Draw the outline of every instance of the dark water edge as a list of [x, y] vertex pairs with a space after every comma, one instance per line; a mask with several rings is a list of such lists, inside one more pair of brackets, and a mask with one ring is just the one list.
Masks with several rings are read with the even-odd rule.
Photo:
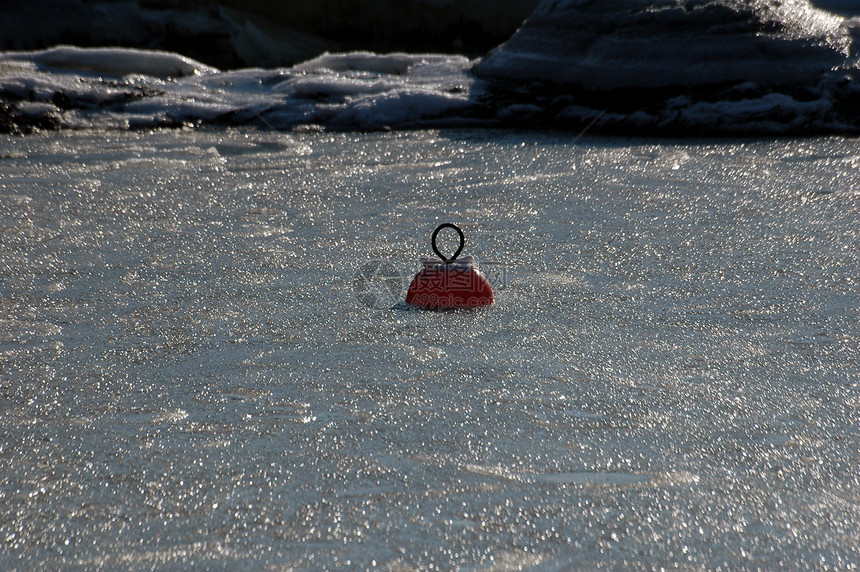
[[[857, 91], [856, 82], [850, 81], [842, 93], [834, 93], [830, 112], [824, 115], [812, 114], [805, 116], [802, 104], [795, 109], [777, 109], [775, 113], [753, 111], [743, 117], [710, 119], [689, 117], [680, 110], [671, 110], [671, 105], [682, 97], [696, 103], [695, 94], [684, 94], [669, 90], [619, 90], [603, 93], [572, 89], [561, 90], [555, 86], [534, 86], [534, 92], [502, 85], [495, 86], [466, 112], [446, 117], [373, 127], [308, 124], [301, 123], [276, 128], [281, 131], [369, 132], [399, 130], [472, 128], [566, 133], [575, 138], [587, 133], [602, 135], [692, 139], [704, 137], [726, 138], [745, 137], [810, 137], [823, 135], [860, 136], [860, 99], [851, 96]], [[24, 136], [45, 132], [69, 130], [55, 110], [40, 112], [25, 108], [27, 101], [0, 92], [0, 134]], [[271, 131], [272, 127], [260, 118], [237, 112], [224, 115], [212, 120], [189, 117], [151, 117], [128, 122], [128, 131], [146, 131], [156, 129], [196, 130], [202, 128], [248, 127]], [[78, 109], [65, 99], [59, 92], [54, 99], [61, 111]], [[105, 131], [126, 130], [112, 125], [103, 127]], [[575, 116], [567, 112], [572, 107], [579, 109]]]

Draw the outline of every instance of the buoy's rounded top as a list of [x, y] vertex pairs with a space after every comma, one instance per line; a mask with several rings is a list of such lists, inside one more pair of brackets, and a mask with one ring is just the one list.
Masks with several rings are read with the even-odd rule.
[[[448, 264], [455, 261], [464, 248], [465, 240], [464, 234], [459, 227], [451, 223], [444, 223], [437, 227], [432, 234], [431, 242], [432, 248], [436, 255], [442, 260], [443, 264]], [[445, 228], [453, 228], [458, 233], [460, 242], [457, 250], [456, 250], [451, 258], [446, 258], [439, 250], [436, 243], [437, 237], [440, 231]]]

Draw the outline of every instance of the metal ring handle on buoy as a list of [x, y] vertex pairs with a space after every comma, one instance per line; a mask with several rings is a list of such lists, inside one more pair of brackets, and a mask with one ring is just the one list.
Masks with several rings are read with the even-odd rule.
[[[436, 228], [432, 235], [431, 244], [432, 244], [432, 248], [435, 253], [443, 262], [443, 264], [448, 264], [455, 261], [457, 257], [464, 248], [465, 240], [464, 234], [459, 227], [451, 223], [444, 223]], [[437, 246], [436, 242], [438, 234], [443, 228], [453, 228], [458, 233], [460, 241], [458, 250], [456, 250], [451, 258], [447, 258], [443, 255], [442, 255]]]

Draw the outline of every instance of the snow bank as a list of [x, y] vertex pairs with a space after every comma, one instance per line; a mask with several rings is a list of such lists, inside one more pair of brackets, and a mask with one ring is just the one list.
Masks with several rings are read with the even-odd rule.
[[217, 69], [178, 54], [160, 51], [116, 48], [82, 48], [71, 46], [60, 46], [51, 49], [29, 52], [15, 52], [0, 54], [0, 62], [9, 61], [31, 62], [48, 70], [78, 72], [88, 72], [116, 76], [124, 76], [136, 74], [148, 75], [158, 78], [170, 78], [217, 72]]
[[100, 127], [139, 128], [207, 123], [228, 124], [253, 124], [269, 128], [288, 129], [310, 124], [339, 129], [373, 129], [422, 126], [441, 122], [456, 123], [465, 120], [477, 104], [474, 99], [476, 81], [467, 71], [472, 62], [465, 57], [427, 54], [376, 54], [368, 52], [323, 55], [293, 68], [231, 70], [225, 73], [176, 54], [120, 48], [90, 49], [63, 47], [45, 51], [0, 53], [0, 101], [5, 100], [5, 119], [0, 118], [0, 130], [16, 131], [34, 127]]

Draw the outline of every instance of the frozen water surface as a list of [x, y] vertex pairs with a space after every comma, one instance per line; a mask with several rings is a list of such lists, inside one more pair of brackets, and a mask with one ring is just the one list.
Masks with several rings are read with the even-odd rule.
[[[0, 567], [6, 570], [111, 568], [144, 569], [378, 568], [555, 569], [644, 567], [856, 569], [860, 564], [860, 310], [860, 153], [855, 140], [840, 138], [683, 142], [477, 131], [338, 134], [224, 131], [63, 132], [0, 140]], [[435, 226], [455, 221], [496, 289], [496, 306], [476, 313], [432, 313], [404, 310], [401, 297]], [[386, 273], [368, 272], [370, 260]]]

